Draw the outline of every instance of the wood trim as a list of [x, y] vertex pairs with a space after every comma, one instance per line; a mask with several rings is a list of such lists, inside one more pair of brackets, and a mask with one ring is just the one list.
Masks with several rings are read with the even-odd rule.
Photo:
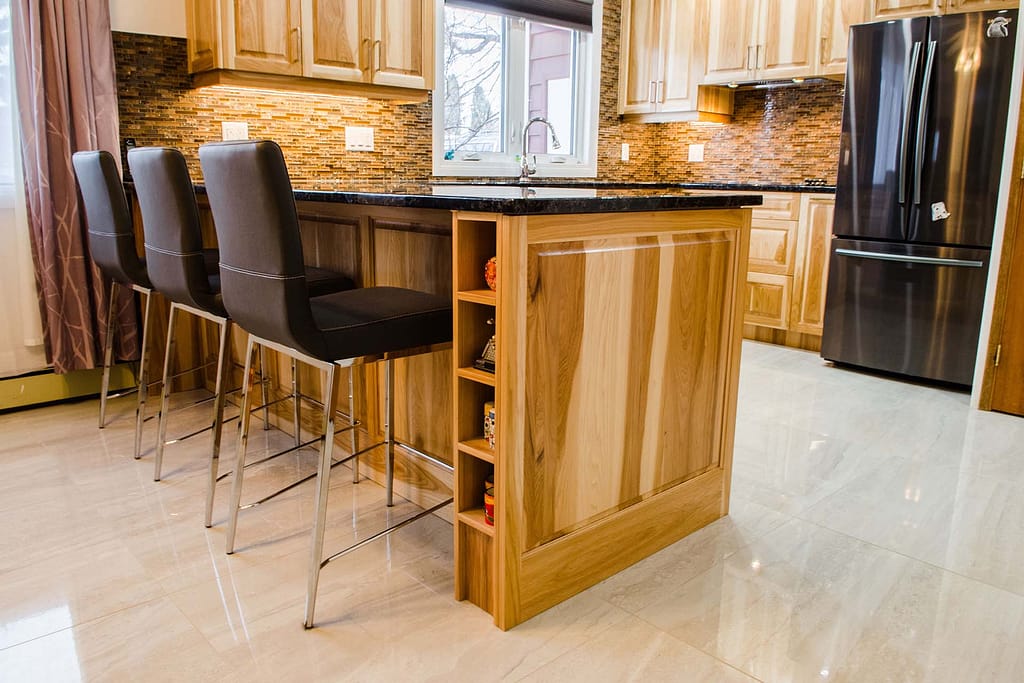
[[264, 89], [326, 95], [349, 96], [391, 100], [401, 103], [422, 103], [427, 101], [430, 91], [371, 84], [355, 83], [277, 74], [269, 74], [222, 69], [192, 74], [192, 83], [194, 87], [223, 86]]
[[629, 515], [612, 516], [546, 544], [522, 557], [519, 621], [525, 620], [639, 561], [717, 519], [726, 505], [722, 495], [724, 472], [720, 467], [682, 483], [667, 491], [631, 506]]
[[[502, 379], [495, 394], [497, 426], [502, 454], [524, 453], [525, 443], [524, 422], [521, 418], [525, 409], [525, 384], [520, 380], [525, 374], [526, 324], [526, 297], [521, 294], [526, 289], [527, 259], [527, 218], [523, 216], [502, 216], [497, 223], [497, 255], [501, 270], [498, 281], [496, 333], [501, 342], [497, 347], [497, 373]], [[520, 560], [523, 550], [523, 464], [521, 458], [501, 456], [495, 475], [495, 515], [497, 548], [495, 574], [497, 585], [494, 615], [495, 625], [505, 630], [523, 621], [520, 590]]]
[[700, 221], [681, 229], [679, 221], [679, 212], [675, 211], [560, 215], [538, 215], [528, 217], [529, 244], [577, 240], [584, 236], [588, 238], [613, 237], [638, 237], [670, 233], [680, 234], [718, 230], [735, 230], [737, 226], [737, 209], [700, 210]]

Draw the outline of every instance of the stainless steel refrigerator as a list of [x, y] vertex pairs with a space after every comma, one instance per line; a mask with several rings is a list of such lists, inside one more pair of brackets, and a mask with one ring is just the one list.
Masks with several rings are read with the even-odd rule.
[[962, 385], [972, 382], [989, 261], [1003, 153], [1018, 11], [1008, 10], [898, 20], [854, 26], [851, 30], [835, 210], [821, 356], [832, 361]]

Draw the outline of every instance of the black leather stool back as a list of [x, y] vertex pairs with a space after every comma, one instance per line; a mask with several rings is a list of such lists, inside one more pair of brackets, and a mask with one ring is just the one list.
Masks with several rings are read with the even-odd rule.
[[107, 277], [123, 284], [152, 288], [143, 263], [137, 254], [130, 213], [121, 180], [113, 156], [107, 151], [83, 151], [74, 154], [72, 160], [82, 197], [88, 229], [89, 249], [93, 259]]
[[222, 292], [225, 306], [233, 319], [251, 334], [297, 349], [318, 358], [326, 357], [325, 344], [313, 318], [305, 275], [303, 255], [292, 187], [280, 147], [272, 141], [238, 141], [203, 145], [199, 151], [207, 193], [214, 214], [221, 259]]
[[224, 315], [224, 309], [207, 273], [209, 267], [205, 264], [199, 215], [192, 182], [184, 156], [177, 149], [151, 147], [128, 150], [128, 160], [140, 204], [145, 232], [145, 245], [149, 275], [156, 289], [171, 300], [220, 315]]

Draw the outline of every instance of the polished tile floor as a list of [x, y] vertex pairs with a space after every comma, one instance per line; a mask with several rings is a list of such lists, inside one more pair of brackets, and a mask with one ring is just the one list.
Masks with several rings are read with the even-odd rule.
[[[164, 482], [152, 482], [152, 455], [132, 461], [131, 398], [114, 402], [108, 428], [96, 430], [96, 401], [0, 415], [0, 681], [151, 680], [282, 681], [338, 680], [537, 681], [1024, 681], [1024, 419], [969, 410], [968, 396], [828, 367], [814, 354], [753, 343], [744, 343], [731, 515], [506, 634], [495, 629], [483, 611], [453, 601], [451, 526], [432, 518], [330, 566], [323, 574], [317, 630], [300, 628], [312, 491], [309, 485], [243, 515], [236, 555], [223, 555], [227, 480], [219, 486], [214, 529], [202, 529], [205, 442], [177, 444], [166, 450]], [[336, 546], [369, 534], [386, 522], [380, 487], [333, 478], [329, 544]], [[248, 491], [270, 487], [312, 467], [314, 455], [303, 454], [247, 474]], [[257, 432], [255, 442], [265, 449], [282, 442], [281, 434]], [[390, 513], [396, 519], [414, 509], [405, 503]], [[233, 430], [227, 430], [225, 452], [232, 452]]]

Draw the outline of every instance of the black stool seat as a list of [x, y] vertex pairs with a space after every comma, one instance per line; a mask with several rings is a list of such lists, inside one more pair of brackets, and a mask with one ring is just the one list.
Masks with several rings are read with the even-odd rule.
[[450, 299], [419, 291], [393, 287], [371, 287], [312, 298], [310, 302], [314, 323], [322, 334], [323, 347], [318, 354], [312, 348], [305, 351], [324, 360], [332, 360], [384, 353], [412, 347], [425, 346], [452, 341], [452, 311]]
[[306, 265], [305, 273], [308, 291], [311, 297], [321, 296], [341, 291], [354, 289], [356, 285], [352, 279], [340, 273], [327, 269]]

